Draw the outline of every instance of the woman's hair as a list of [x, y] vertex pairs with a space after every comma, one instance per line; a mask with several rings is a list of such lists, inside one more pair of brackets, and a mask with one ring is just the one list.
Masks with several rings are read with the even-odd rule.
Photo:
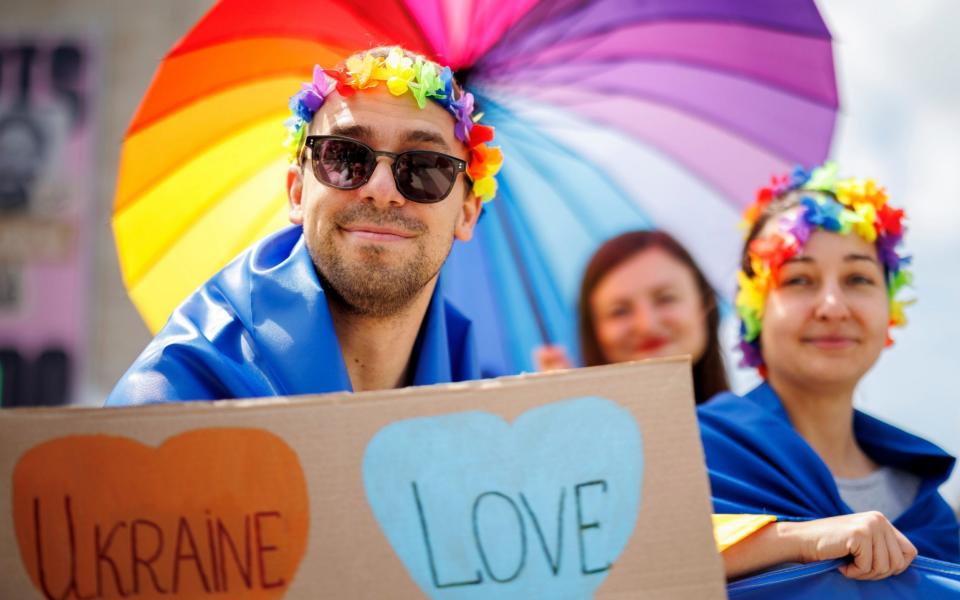
[[719, 312], [715, 293], [702, 272], [685, 248], [670, 235], [662, 231], [650, 230], [624, 233], [604, 243], [595, 253], [586, 267], [581, 286], [578, 307], [578, 320], [581, 352], [586, 366], [604, 365], [608, 362], [600, 350], [591, 308], [591, 297], [598, 284], [609, 272], [639, 253], [652, 249], [659, 248], [688, 267], [693, 275], [706, 313], [707, 344], [703, 354], [693, 365], [693, 376], [695, 399], [698, 404], [729, 388], [718, 336]]

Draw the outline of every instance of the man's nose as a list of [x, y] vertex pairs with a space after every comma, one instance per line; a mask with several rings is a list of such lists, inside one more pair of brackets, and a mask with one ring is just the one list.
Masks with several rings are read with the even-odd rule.
[[392, 159], [385, 156], [380, 156], [368, 181], [359, 189], [365, 198], [382, 207], [386, 207], [390, 205], [403, 205], [406, 200], [398, 191], [392, 169]]

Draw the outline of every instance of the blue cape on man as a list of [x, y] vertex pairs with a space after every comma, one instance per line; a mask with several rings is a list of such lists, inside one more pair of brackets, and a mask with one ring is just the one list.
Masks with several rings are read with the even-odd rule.
[[[808, 520], [849, 514], [853, 512], [841, 498], [834, 479], [827, 466], [792, 426], [779, 398], [769, 384], [765, 382], [743, 397], [729, 393], [721, 394], [700, 407], [698, 413], [715, 513], [772, 514], [783, 520]], [[937, 489], [951, 474], [955, 460], [937, 446], [855, 409], [853, 419], [854, 433], [859, 444], [875, 462], [907, 471], [920, 477], [921, 482], [916, 498], [910, 507], [893, 521], [893, 525], [908, 537], [923, 557], [949, 563], [960, 562], [960, 534], [956, 517]], [[960, 567], [948, 564], [935, 582], [924, 576], [927, 570], [912, 568], [898, 577], [888, 578], [885, 586], [854, 586], [861, 592], [886, 590], [907, 595], [919, 591], [916, 580], [945, 591], [944, 581], [949, 582], [951, 594], [960, 590]], [[819, 572], [812, 566], [799, 578], [796, 571], [779, 581], [774, 574], [766, 574], [765, 588], [771, 597], [801, 597], [820, 589], [825, 580], [840, 576], [835, 568]], [[833, 586], [838, 595], [829, 597], [844, 597], [839, 586]], [[885, 593], [863, 597], [891, 597]]]
[[[299, 227], [289, 227], [254, 244], [203, 285], [175, 310], [167, 323], [120, 380], [106, 401], [108, 406], [183, 400], [202, 400], [314, 394], [352, 390], [325, 296]], [[413, 351], [413, 386], [480, 379], [470, 321], [442, 296], [442, 281], [437, 284]]]

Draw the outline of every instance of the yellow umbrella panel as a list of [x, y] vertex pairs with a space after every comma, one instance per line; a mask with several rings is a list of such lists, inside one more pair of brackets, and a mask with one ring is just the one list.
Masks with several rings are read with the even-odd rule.
[[282, 144], [285, 133], [282, 123], [288, 116], [283, 101], [306, 77], [297, 76], [257, 82], [211, 95], [130, 135], [124, 145], [113, 225], [124, 280], [131, 296], [151, 330], [155, 333], [184, 298], [247, 246], [287, 223], [285, 180], [287, 158]]

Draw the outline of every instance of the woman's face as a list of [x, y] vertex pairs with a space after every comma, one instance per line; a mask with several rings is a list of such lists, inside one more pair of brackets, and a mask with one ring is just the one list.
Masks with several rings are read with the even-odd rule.
[[702, 356], [706, 348], [708, 336], [704, 304], [693, 273], [688, 266], [660, 248], [652, 248], [638, 253], [613, 269], [601, 279], [590, 297], [590, 306], [600, 351], [608, 363], [614, 363], [670, 355], [689, 354], [694, 362]]
[[820, 384], [854, 386], [876, 361], [885, 344], [889, 318], [889, 303], [882, 266], [878, 262], [875, 246], [856, 235], [843, 235], [816, 230], [799, 254], [784, 264], [773, 290], [769, 293], [762, 321], [761, 338], [762, 354], [770, 379], [788, 381], [795, 385]]

